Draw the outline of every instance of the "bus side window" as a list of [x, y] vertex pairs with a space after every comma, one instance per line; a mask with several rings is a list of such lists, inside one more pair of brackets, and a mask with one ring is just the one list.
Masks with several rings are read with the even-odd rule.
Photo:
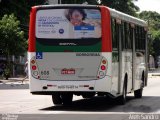
[[115, 19], [113, 17], [111, 20], [112, 36], [112, 44], [113, 50], [118, 50], [118, 37], [119, 39], [118, 35], [118, 33], [117, 29], [118, 31], [118, 26]]
[[130, 32], [131, 27], [130, 29], [130, 24], [126, 22], [124, 22], [124, 49], [132, 49], [132, 43], [130, 38], [131, 30]]
[[127, 39], [127, 49], [131, 49], [132, 47], [131, 43], [132, 44], [130, 37], [131, 34], [130, 31], [131, 33], [130, 29], [130, 25], [131, 24], [127, 23], [127, 35], [126, 33]]
[[121, 37], [122, 49], [123, 51], [125, 48], [125, 35], [124, 26], [124, 22], [122, 20], [121, 25]]
[[133, 34], [134, 30], [131, 25], [130, 23], [129, 28], [129, 32], [130, 36], [129, 34], [130, 40], [131, 49], [133, 49], [133, 36], [134, 32]]
[[143, 46], [142, 35], [142, 27], [139, 27], [139, 50], [143, 50]]
[[143, 27], [137, 26], [136, 25], [135, 34], [135, 39], [136, 51], [144, 51], [146, 46], [145, 45], [145, 37], [146, 33]]
[[128, 37], [127, 24], [128, 23], [124, 22], [124, 28], [125, 40], [125, 49], [127, 49], [128, 45], [127, 47], [128, 43]]
[[144, 27], [143, 29], [143, 48], [145, 51], [146, 47], [146, 35], [147, 33]]
[[137, 51], [139, 47], [138, 44], [139, 39], [138, 35], [139, 37], [138, 32], [138, 26], [136, 26], [135, 29], [135, 47], [136, 51]]
[[146, 42], [145, 41], [146, 33], [143, 27], [142, 28], [141, 38], [142, 36], [141, 40], [142, 38], [142, 50], [146, 50], [145, 49]]

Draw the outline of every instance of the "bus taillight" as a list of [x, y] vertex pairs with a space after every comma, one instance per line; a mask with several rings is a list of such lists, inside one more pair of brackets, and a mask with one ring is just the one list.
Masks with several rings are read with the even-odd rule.
[[40, 73], [39, 75], [38, 67], [34, 56], [31, 60], [30, 65], [31, 73], [34, 78], [39, 79], [40, 79]]
[[107, 63], [106, 60], [102, 60], [102, 63], [105, 64]]
[[103, 64], [101, 67], [101, 70], [106, 70], [106, 68]]
[[37, 68], [34, 64], [32, 67], [32, 70], [36, 70]]
[[107, 69], [107, 60], [103, 57], [101, 61], [100, 67], [98, 71], [97, 79], [100, 79], [105, 77]]
[[32, 60], [31, 63], [34, 64], [35, 64], [35, 60]]

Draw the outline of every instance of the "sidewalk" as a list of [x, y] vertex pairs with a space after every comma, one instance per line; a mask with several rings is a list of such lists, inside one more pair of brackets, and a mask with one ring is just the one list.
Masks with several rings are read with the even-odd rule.
[[4, 90], [15, 89], [29, 89], [29, 79], [25, 79], [24, 81], [24, 77], [18, 77], [16, 78], [9, 78], [8, 80], [2, 79], [0, 79], [0, 90]]
[[148, 71], [148, 76], [160, 76], [160, 68], [155, 69], [150, 71]]
[[19, 82], [23, 83], [23, 82], [27, 83], [26, 82], [28, 83], [29, 79], [28, 78], [24, 80], [24, 77], [16, 77], [12, 78], [8, 78], [8, 80], [7, 80], [0, 78], [0, 83], [5, 83], [3, 84], [7, 83], [11, 83], [15, 82], [15, 83]]

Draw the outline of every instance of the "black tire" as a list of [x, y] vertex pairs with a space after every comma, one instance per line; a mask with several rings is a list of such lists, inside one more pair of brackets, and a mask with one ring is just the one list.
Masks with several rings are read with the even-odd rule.
[[91, 98], [95, 96], [95, 93], [93, 92], [89, 93], [86, 93], [82, 94], [82, 97], [85, 98]]
[[52, 100], [55, 105], [62, 104], [62, 100], [60, 96], [60, 93], [54, 93], [52, 96]]
[[135, 91], [134, 92], [135, 99], [136, 98], [142, 98], [143, 88], [139, 89]]
[[142, 83], [140, 89], [134, 91], [134, 94], [135, 98], [142, 98], [143, 89], [144, 85], [144, 72], [142, 75], [141, 81], [142, 79]]
[[72, 104], [73, 94], [74, 93], [62, 93], [61, 96], [63, 105], [71, 105]]
[[118, 104], [121, 105], [125, 105], [126, 101], [127, 93], [127, 85], [126, 80], [123, 86], [123, 94], [122, 95], [118, 97]]

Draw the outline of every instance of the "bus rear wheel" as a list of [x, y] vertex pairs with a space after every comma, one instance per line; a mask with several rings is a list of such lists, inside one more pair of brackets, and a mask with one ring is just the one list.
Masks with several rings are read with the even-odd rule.
[[144, 72], [142, 75], [141, 81], [142, 80], [141, 86], [140, 89], [134, 91], [134, 94], [135, 98], [142, 98], [143, 89], [144, 85], [144, 79], [145, 81]]
[[60, 93], [54, 93], [52, 96], [52, 100], [55, 105], [62, 104], [62, 100], [60, 96]]
[[84, 98], [91, 98], [95, 96], [95, 92], [91, 92], [89, 93], [83, 93], [82, 96]]
[[61, 96], [63, 105], [71, 105], [72, 104], [73, 94], [74, 93], [62, 93]]
[[143, 88], [137, 90], [135, 90], [134, 93], [135, 98], [142, 98]]
[[125, 81], [123, 88], [123, 94], [122, 95], [118, 97], [118, 104], [121, 105], [125, 105], [126, 101], [127, 93], [127, 83]]

